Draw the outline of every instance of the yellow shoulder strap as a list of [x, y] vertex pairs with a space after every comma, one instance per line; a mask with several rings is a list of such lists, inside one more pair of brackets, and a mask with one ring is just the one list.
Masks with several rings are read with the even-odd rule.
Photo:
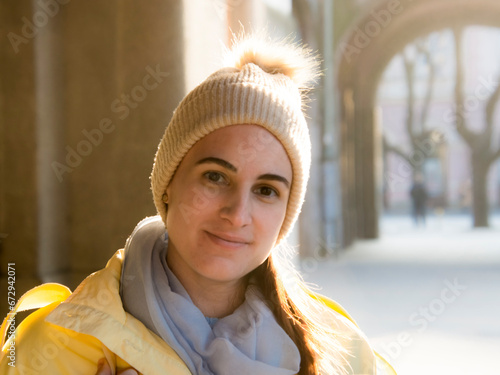
[[63, 285], [55, 283], [46, 283], [31, 289], [22, 296], [21, 297], [5, 318], [0, 328], [1, 348], [4, 346], [6, 339], [6, 334], [18, 311], [24, 311], [44, 307], [54, 302], [63, 301], [68, 298], [71, 293], [70, 289]]

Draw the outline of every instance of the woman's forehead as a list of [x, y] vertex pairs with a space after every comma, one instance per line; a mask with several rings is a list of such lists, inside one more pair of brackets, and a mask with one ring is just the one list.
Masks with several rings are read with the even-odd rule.
[[255, 164], [263, 164], [267, 165], [274, 164], [276, 168], [289, 170], [291, 178], [292, 169], [290, 161], [285, 149], [281, 143], [274, 135], [264, 128], [258, 125], [242, 124], [228, 126], [214, 131], [203, 138], [195, 144], [188, 154], [193, 158], [205, 157], [217, 157], [228, 161], [240, 167], [249, 167]]

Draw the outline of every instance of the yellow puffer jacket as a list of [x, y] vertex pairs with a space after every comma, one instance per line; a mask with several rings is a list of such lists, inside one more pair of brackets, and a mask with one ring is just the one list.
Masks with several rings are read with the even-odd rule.
[[[133, 367], [143, 374], [189, 375], [190, 371], [172, 348], [135, 318], [123, 310], [119, 292], [120, 276], [123, 258], [123, 250], [118, 250], [110, 260], [105, 268], [87, 277], [73, 293], [60, 284], [45, 284], [30, 291], [21, 298], [16, 307], [19, 311], [41, 307], [26, 318], [19, 326], [14, 335], [10, 335], [8, 323], [9, 316], [3, 321], [1, 335], [3, 339], [9, 331], [9, 340], [4, 344], [2, 339], [2, 351], [0, 355], [0, 374], [12, 375], [59, 374], [92, 375], [96, 373], [99, 359], [106, 357], [112, 368], [118, 370]], [[352, 355], [350, 374], [394, 374], [389, 365], [375, 355], [362, 334], [338, 305], [331, 301], [325, 300], [328, 305], [338, 312], [338, 326], [343, 332]]]

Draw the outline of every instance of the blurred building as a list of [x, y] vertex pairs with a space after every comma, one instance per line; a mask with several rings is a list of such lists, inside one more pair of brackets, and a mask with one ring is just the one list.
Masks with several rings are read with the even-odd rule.
[[[450, 212], [469, 212], [472, 205], [472, 177], [470, 161], [470, 149], [456, 131], [453, 119], [454, 113], [455, 68], [453, 35], [450, 29], [443, 29], [432, 33], [423, 40], [429, 49], [435, 70], [431, 89], [432, 93], [428, 116], [425, 127], [429, 129], [434, 129], [442, 135], [443, 139], [427, 148], [425, 144], [418, 150], [425, 159], [414, 161], [424, 164], [430, 208], [443, 208]], [[473, 26], [468, 28], [464, 39], [467, 70], [467, 84], [464, 89], [467, 100], [465, 104], [466, 116], [474, 130], [481, 132], [484, 128], [484, 114], [487, 101], [496, 85], [488, 86], [488, 79], [497, 82], [500, 75], [500, 54], [498, 49], [490, 47], [500, 42], [500, 28]], [[408, 107], [408, 91], [402, 57], [399, 53], [391, 61], [382, 76], [378, 90], [377, 102], [381, 112], [381, 123], [382, 131], [390, 143], [399, 145], [410, 154], [408, 135], [405, 125]], [[387, 212], [408, 212], [410, 204], [409, 193], [412, 183], [412, 176], [401, 172], [404, 168], [400, 164], [406, 162], [396, 154], [389, 152], [385, 157], [384, 174], [387, 178], [384, 185], [385, 203], [384, 207]], [[427, 89], [430, 62], [423, 58], [417, 61], [414, 74], [415, 118], [420, 116]], [[500, 159], [492, 166], [488, 180], [488, 197], [492, 210], [500, 206]], [[500, 135], [500, 110], [495, 115], [495, 132]], [[391, 175], [401, 177], [391, 181]]]

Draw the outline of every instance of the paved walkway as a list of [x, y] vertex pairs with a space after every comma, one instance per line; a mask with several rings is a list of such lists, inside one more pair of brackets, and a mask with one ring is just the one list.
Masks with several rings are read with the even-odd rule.
[[471, 229], [469, 217], [464, 216], [429, 218], [427, 228], [415, 228], [408, 217], [385, 217], [381, 224], [382, 239], [373, 241], [359, 241], [351, 248], [343, 252], [337, 259], [321, 260], [303, 265], [305, 280], [321, 287], [320, 292], [340, 302], [352, 314], [375, 347], [391, 361], [400, 375], [426, 374], [481, 375], [500, 375], [500, 216], [492, 219], [492, 229]]

